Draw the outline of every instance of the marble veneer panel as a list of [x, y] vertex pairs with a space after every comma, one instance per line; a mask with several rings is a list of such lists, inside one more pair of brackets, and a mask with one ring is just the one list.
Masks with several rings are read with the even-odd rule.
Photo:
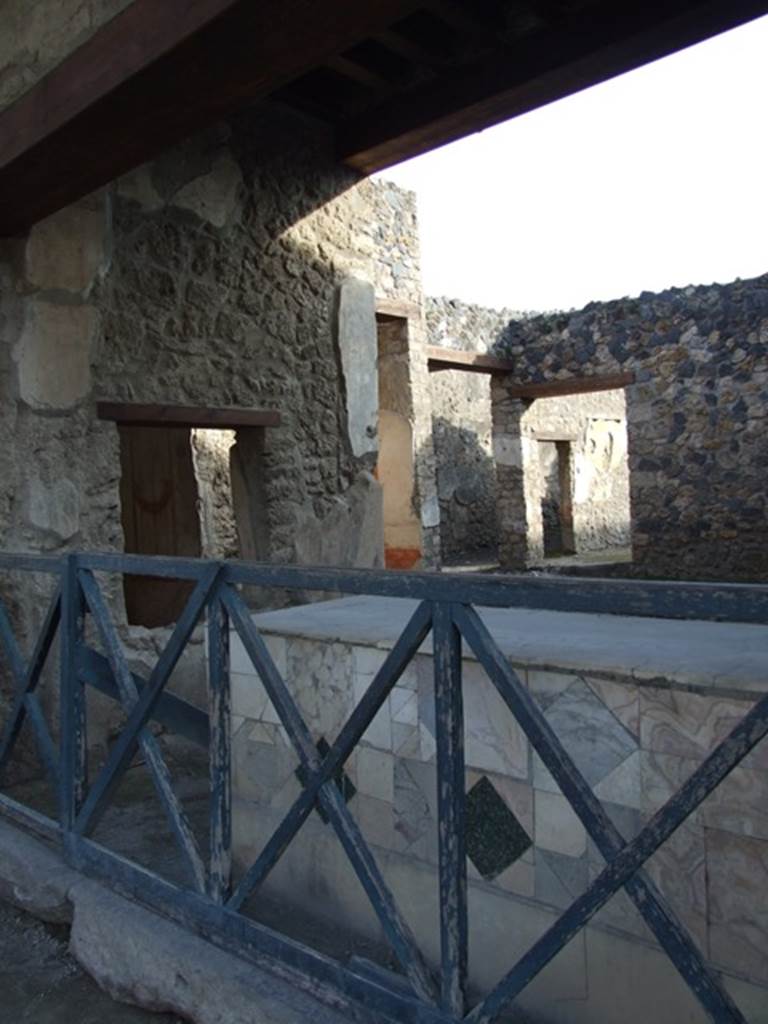
[[705, 829], [706, 842], [710, 956], [714, 962], [752, 980], [768, 985], [768, 842], [740, 836], [714, 829]]
[[[531, 668], [521, 674], [558, 737], [625, 838], [632, 839], [649, 817], [676, 791], [707, 753], [748, 710], [749, 702]], [[519, 895], [549, 908], [565, 908], [600, 871], [604, 861], [477, 662], [464, 661], [465, 742], [467, 767], [469, 876], [478, 884]], [[763, 744], [653, 857], [646, 869], [702, 949], [718, 966], [768, 983], [768, 786], [768, 744]], [[402, 674], [347, 766], [350, 807], [369, 841], [433, 868], [437, 862], [435, 731], [432, 657], [420, 653]], [[267, 637], [270, 652], [301, 707], [314, 736], [332, 739], [375, 677], [388, 651], [357, 645]], [[233, 714], [238, 725], [235, 738], [235, 786], [247, 799], [286, 807], [297, 793], [296, 760], [261, 685], [239, 650], [233, 649]], [[596, 916], [595, 923], [623, 933], [629, 942], [653, 938], [623, 891]]]

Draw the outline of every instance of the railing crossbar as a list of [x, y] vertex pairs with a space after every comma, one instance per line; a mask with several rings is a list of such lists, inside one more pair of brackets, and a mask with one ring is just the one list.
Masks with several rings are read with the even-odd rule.
[[[548, 930], [467, 1017], [471, 1024], [490, 1024], [559, 951], [619, 889], [623, 886], [693, 992], [716, 1021], [744, 1024], [744, 1017], [720, 982], [708, 968], [691, 938], [641, 868], [647, 860], [768, 731], [768, 697], [764, 698], [762, 716], [756, 706], [747, 718], [756, 712], [763, 731], [737, 754], [727, 746], [745, 725], [745, 719], [691, 777], [678, 794], [665, 805], [633, 841], [626, 843], [542, 714], [494, 642], [474, 609], [459, 607], [454, 614], [463, 635], [479, 659], [497, 689], [608, 863], [589, 888]], [[724, 748], [727, 755], [722, 761], [713, 757]], [[677, 802], [687, 792], [687, 802]]]
[[58, 629], [61, 615], [60, 586], [56, 586], [31, 658], [26, 666], [15, 638], [4, 603], [0, 600], [0, 638], [14, 678], [15, 691], [14, 702], [0, 740], [0, 772], [5, 768], [11, 756], [26, 716], [28, 716], [32, 725], [41, 759], [54, 789], [58, 789], [59, 781], [58, 757], [48, 727], [35, 691]]
[[[430, 1003], [436, 1002], [436, 987], [430, 972], [420, 952], [410, 927], [400, 914], [392, 894], [340, 791], [333, 781], [328, 780], [318, 788], [318, 800], [330, 821], [352, 866], [368, 897], [396, 957], [418, 996]], [[264, 642], [240, 597], [231, 589], [223, 588], [222, 598], [252, 663], [258, 672], [267, 693], [306, 774], [317, 775], [321, 767], [320, 756], [311, 734], [285, 684]]]
[[217, 584], [220, 570], [217, 562], [206, 566], [206, 571], [195, 587], [151, 675], [147, 685], [135, 703], [124, 727], [84, 803], [75, 823], [74, 830], [82, 835], [93, 829], [103, 813], [111, 795], [135, 753], [140, 732], [147, 724], [168, 680], [186, 645], [188, 640]]
[[[60, 558], [0, 553], [0, 569], [52, 574], [59, 580], [28, 661], [22, 655], [5, 606], [0, 599], [0, 640], [13, 680], [12, 708], [0, 734], [0, 770], [8, 764], [25, 721], [29, 720], [42, 762], [59, 796], [59, 823], [0, 794], [0, 812], [61, 842], [68, 859], [220, 944], [244, 951], [318, 994], [328, 985], [338, 1002], [352, 996], [408, 1024], [493, 1024], [536, 976], [618, 891], [624, 889], [701, 1005], [716, 1024], [746, 1024], [743, 1015], [644, 869], [648, 860], [768, 733], [768, 694], [764, 695], [630, 842], [621, 834], [473, 606], [768, 624], [768, 586], [395, 573], [112, 554], [73, 554]], [[466, 642], [607, 863], [595, 879], [468, 1014], [465, 1003], [468, 943], [462, 640]], [[336, 779], [430, 631], [433, 638], [441, 978], [437, 984]], [[418, 602], [407, 624], [324, 756], [318, 749], [310, 727], [236, 588], [245, 584], [410, 599]], [[242, 904], [263, 884], [313, 810], [324, 812], [366, 894], [406, 978], [335, 962], [246, 918]], [[297, 756], [302, 789], [232, 893], [231, 888], [232, 826], [231, 793], [232, 753], [229, 650], [230, 626], [236, 631]], [[139, 746], [193, 882], [187, 889], [169, 883], [89, 839]], [[130, 672], [124, 648], [95, 571], [194, 580], [194, 589], [148, 679]], [[210, 865], [207, 869], [158, 743], [147, 726], [154, 717], [208, 748], [210, 781]], [[94, 686], [120, 702], [128, 719], [102, 769], [88, 790], [85, 684]], [[200, 709], [165, 690], [170, 676], [207, 609], [208, 709]], [[58, 752], [36, 691], [57, 633], [60, 638], [60, 733]], [[106, 656], [85, 644], [85, 612], [90, 612]]]
[[[174, 791], [172, 779], [155, 737], [144, 727], [138, 732], [138, 741], [176, 842], [185, 860], [194, 886], [200, 894], [206, 892], [207, 874], [192, 827], [184, 810]], [[95, 579], [89, 570], [81, 570], [78, 576], [86, 601], [95, 622], [117, 685], [119, 700], [128, 715], [133, 710], [139, 698], [139, 693], [127, 664], [120, 640], [111, 619], [106, 603]]]
[[428, 634], [431, 627], [431, 609], [427, 602], [419, 605], [395, 645], [391, 650], [360, 701], [342, 728], [316, 771], [306, 778], [301, 792], [265, 846], [257, 859], [245, 874], [227, 904], [230, 909], [238, 909], [253, 891], [264, 881], [315, 805], [321, 788], [334, 778], [366, 731], [404, 670]]

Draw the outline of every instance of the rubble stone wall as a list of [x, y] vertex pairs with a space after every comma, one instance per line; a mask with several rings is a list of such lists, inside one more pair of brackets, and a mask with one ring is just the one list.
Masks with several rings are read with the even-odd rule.
[[[429, 374], [429, 391], [440, 513], [441, 552], [446, 562], [486, 556], [495, 560], [498, 543], [496, 478], [492, 452], [490, 376], [456, 370], [443, 370]], [[494, 347], [514, 313], [510, 310], [493, 310], [452, 299], [427, 297], [425, 303], [428, 344], [435, 346], [477, 352], [487, 352]]]
[[[376, 257], [376, 187], [336, 163], [326, 130], [287, 111], [265, 105], [178, 146], [97, 193], [35, 225], [26, 237], [0, 243], [0, 467], [4, 481], [0, 502], [0, 549], [62, 553], [74, 549], [122, 550], [119, 438], [115, 424], [97, 418], [96, 401], [274, 408], [282, 414], [282, 426], [267, 429], [258, 453], [259, 489], [265, 498], [258, 536], [265, 558], [284, 563], [332, 558], [334, 564], [381, 565], [381, 489], [371, 475], [376, 451], [355, 458], [339, 349], [339, 299], [343, 283], [353, 279], [384, 289]], [[211, 445], [195, 434], [195, 455], [202, 495], [203, 536], [208, 554], [232, 554], [232, 512], [221, 499], [228, 444]], [[8, 594], [28, 644], [44, 615], [44, 582], [16, 587]], [[139, 661], [157, 648], [155, 637], [135, 626], [125, 633]], [[183, 673], [182, 692], [199, 685], [198, 669]], [[119, 618], [123, 615], [118, 585], [111, 595]], [[390, 298], [398, 298], [395, 280], [385, 285]], [[405, 300], [414, 295], [403, 283]]]
[[[768, 524], [765, 481], [768, 458], [766, 419], [768, 386], [768, 275], [753, 280], [641, 294], [638, 298], [591, 304], [577, 312], [511, 320], [495, 351], [514, 360], [514, 382], [538, 382], [585, 375], [632, 371], [635, 379], [626, 389], [634, 571], [645, 576], [764, 580], [768, 571]], [[519, 469], [515, 448], [522, 404], [507, 393], [512, 378], [496, 377], [493, 390], [495, 443], [500, 491], [511, 494]], [[519, 565], [519, 524], [512, 509], [500, 503], [503, 561]]]

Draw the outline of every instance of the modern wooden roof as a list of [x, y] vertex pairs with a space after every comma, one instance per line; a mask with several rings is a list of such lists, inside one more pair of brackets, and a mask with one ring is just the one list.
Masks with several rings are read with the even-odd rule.
[[213, 121], [267, 96], [327, 122], [335, 134], [340, 161], [367, 174], [675, 51], [768, 12], [768, 0], [458, 0], [165, 0], [135, 0], [0, 116], [0, 236], [19, 233], [40, 218], [97, 188]]

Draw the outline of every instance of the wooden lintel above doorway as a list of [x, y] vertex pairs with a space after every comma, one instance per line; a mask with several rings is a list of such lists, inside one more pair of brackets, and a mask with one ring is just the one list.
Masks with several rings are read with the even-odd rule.
[[510, 397], [528, 400], [551, 397], [563, 397], [571, 395], [621, 389], [634, 383], [635, 377], [634, 372], [622, 372], [614, 374], [595, 375], [580, 377], [574, 377], [540, 383], [534, 383], [514, 385], [507, 390]]
[[281, 422], [281, 413], [275, 410], [228, 407], [204, 407], [158, 404], [142, 404], [107, 402], [98, 402], [97, 407], [98, 418], [126, 425], [145, 426], [182, 426], [191, 428], [232, 429], [247, 427], [278, 427]]
[[484, 373], [511, 373], [514, 367], [511, 361], [486, 354], [451, 349], [428, 345], [427, 350], [428, 368], [430, 372], [453, 369], [471, 372]]

